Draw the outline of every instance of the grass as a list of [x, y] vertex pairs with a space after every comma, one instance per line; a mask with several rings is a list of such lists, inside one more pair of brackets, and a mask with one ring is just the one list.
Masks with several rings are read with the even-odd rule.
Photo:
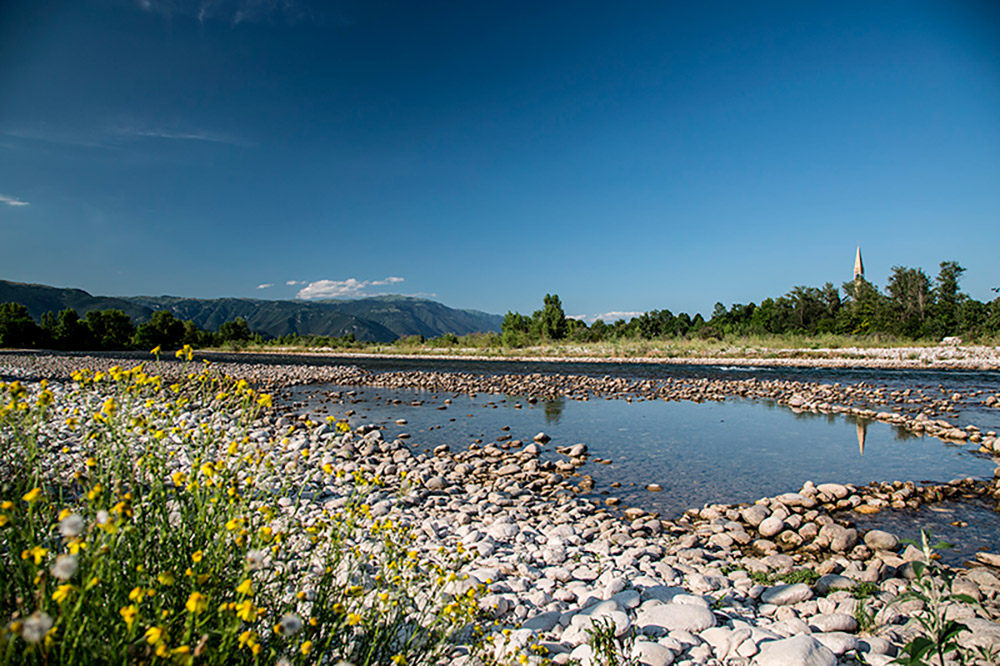
[[[186, 380], [169, 386], [140, 367], [125, 370], [115, 367], [108, 373], [77, 373], [71, 392], [44, 385], [0, 384], [0, 652], [0, 664], [81, 664], [98, 663], [203, 664], [282, 663], [425, 664], [448, 659], [456, 639], [477, 626], [479, 588], [468, 585], [465, 595], [448, 594], [464, 558], [460, 552], [419, 553], [408, 526], [372, 517], [365, 498], [385, 485], [378, 477], [339, 474], [315, 451], [284, 452], [283, 441], [260, 441], [258, 417], [271, 409], [270, 395], [256, 393], [247, 383], [193, 367]], [[302, 476], [342, 489], [346, 501], [338, 510], [297, 510]], [[289, 507], [277, 503], [282, 496], [293, 500]]]
[[748, 573], [749, 578], [756, 583], [763, 585], [788, 584], [792, 584], [803, 583], [809, 585], [813, 585], [819, 579], [820, 575], [811, 569], [802, 568], [800, 569], [794, 569], [785, 573], [777, 573], [754, 571]]

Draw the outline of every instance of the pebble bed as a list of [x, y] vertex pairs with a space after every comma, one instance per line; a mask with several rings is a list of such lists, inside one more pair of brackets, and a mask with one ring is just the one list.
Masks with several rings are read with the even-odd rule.
[[[454, 451], [445, 445], [421, 454], [403, 440], [386, 441], [376, 426], [362, 426], [342, 436], [329, 424], [314, 424], [304, 415], [277, 410], [258, 420], [251, 437], [256, 443], [282, 442], [280, 474], [297, 479], [301, 494], [278, 500], [287, 513], [308, 521], [343, 504], [350, 489], [322, 471], [323, 466], [378, 475], [386, 483], [366, 497], [373, 519], [389, 517], [420, 531], [419, 547], [429, 556], [459, 543], [475, 556], [453, 592], [481, 583], [489, 588], [480, 605], [495, 619], [493, 645], [498, 659], [540, 643], [556, 664], [575, 659], [591, 664], [588, 629], [598, 622], [612, 622], [619, 637], [635, 631], [634, 657], [647, 665], [686, 664], [832, 665], [853, 663], [888, 664], [917, 630], [908, 619], [923, 609], [916, 603], [889, 604], [914, 576], [913, 564], [922, 554], [879, 529], [858, 533], [850, 515], [970, 495], [1000, 499], [1000, 482], [965, 480], [929, 487], [900, 483], [865, 486], [805, 483], [800, 489], [745, 505], [714, 505], [692, 509], [673, 522], [633, 507], [623, 511], [580, 496], [578, 470], [588, 458], [586, 445], [556, 448], [559, 460], [541, 459], [551, 441], [541, 432], [529, 443], [514, 440]], [[880, 420], [895, 420], [938, 437], [973, 438], [991, 451], [997, 437], [972, 427], [960, 428], [926, 415], [924, 410], [947, 410], [948, 403], [917, 402], [905, 413], [846, 406], [847, 399], [896, 400], [868, 386], [832, 386], [776, 381], [635, 382], [627, 380], [541, 376], [482, 377], [433, 373], [367, 373], [351, 367], [212, 365], [218, 370], [272, 388], [314, 382], [384, 386], [418, 385], [444, 390], [520, 392], [527, 396], [568, 395], [575, 397], [647, 395], [668, 399], [719, 400], [731, 395], [766, 397], [805, 411], [867, 410]], [[963, 645], [1000, 646], [1000, 555], [983, 551], [956, 579], [956, 589], [980, 601], [979, 607], [956, 605], [948, 613], [969, 627]], [[106, 358], [6, 355], [0, 358], [0, 376], [29, 382], [48, 377], [62, 393], [69, 373], [83, 366], [98, 370], [116, 363]], [[179, 363], [147, 364], [147, 369], [169, 379], [186, 370]], [[813, 571], [807, 582], [777, 583], [778, 576]], [[874, 619], [872, 627], [859, 627], [858, 616]], [[869, 583], [869, 596], [856, 594], [861, 583]], [[226, 414], [212, 414], [213, 423], [227, 420]]]

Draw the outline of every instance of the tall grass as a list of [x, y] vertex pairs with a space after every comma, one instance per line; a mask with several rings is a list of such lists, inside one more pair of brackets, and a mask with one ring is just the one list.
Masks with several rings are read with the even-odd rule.
[[[365, 498], [385, 482], [359, 474], [339, 474], [317, 451], [288, 451], [259, 418], [271, 409], [271, 396], [257, 393], [245, 382], [215, 375], [208, 367], [169, 387], [141, 367], [126, 370], [115, 367], [108, 373], [78, 372], [67, 386], [0, 384], [0, 664], [176, 663], [180, 664], [299, 663], [407, 664], [436, 663], [453, 651], [453, 639], [474, 626], [479, 588], [458, 596], [446, 593], [463, 556], [452, 552], [421, 554], [408, 527], [387, 518], [373, 518]], [[334, 511], [300, 499], [302, 476], [320, 477], [341, 492]]]

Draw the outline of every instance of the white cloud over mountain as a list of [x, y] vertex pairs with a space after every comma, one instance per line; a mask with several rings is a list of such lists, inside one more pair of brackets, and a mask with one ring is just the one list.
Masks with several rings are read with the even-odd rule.
[[[309, 283], [297, 293], [296, 298], [307, 300], [329, 298], [361, 297], [367, 295], [364, 290], [371, 287], [385, 286], [404, 282], [404, 278], [391, 276], [378, 280], [368, 280], [360, 281], [352, 277], [345, 280], [320, 280]], [[293, 284], [293, 280], [287, 284]]]

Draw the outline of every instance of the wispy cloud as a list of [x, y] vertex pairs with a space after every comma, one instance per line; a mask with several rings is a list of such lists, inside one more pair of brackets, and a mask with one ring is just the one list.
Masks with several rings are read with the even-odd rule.
[[263, 21], [279, 15], [289, 23], [295, 23], [309, 17], [309, 12], [296, 0], [134, 0], [136, 6], [147, 12], [170, 18], [176, 15], [193, 17], [201, 23], [208, 21], [218, 21], [227, 22], [233, 25]]
[[612, 311], [594, 315], [581, 314], [568, 316], [568, 318], [580, 320], [589, 322], [593, 322], [600, 319], [606, 323], [609, 323], [621, 319], [629, 320], [633, 318], [638, 317], [645, 313], [641, 311]]
[[28, 206], [30, 203], [7, 195], [0, 194], [0, 202], [9, 206], [18, 207]]
[[70, 131], [44, 126], [31, 127], [7, 128], [2, 132], [5, 136], [28, 143], [38, 142], [60, 146], [91, 148], [106, 148], [110, 147], [96, 132]]
[[256, 289], [266, 289], [274, 286], [274, 284], [272, 283], [264, 283], [257, 285]]
[[289, 280], [285, 282], [286, 286], [290, 286], [303, 285], [308, 283], [305, 281]]
[[360, 297], [366, 295], [364, 290], [370, 287], [384, 286], [404, 282], [404, 278], [396, 277], [388, 277], [381, 280], [368, 280], [360, 281], [354, 278], [349, 278], [345, 280], [322, 280], [311, 282], [297, 292], [297, 298], [306, 300], [324, 298]]
[[158, 128], [139, 128], [127, 127], [116, 127], [113, 132], [119, 136], [139, 138], [171, 140], [196, 141], [225, 144], [239, 146], [250, 146], [249, 142], [238, 136], [229, 133], [197, 130], [174, 130]]
[[153, 124], [127, 121], [110, 124], [104, 127], [94, 128], [57, 128], [46, 125], [15, 128], [5, 128], [1, 131], [3, 135], [19, 141], [30, 143], [40, 142], [52, 145], [77, 148], [121, 149], [127, 146], [149, 140], [204, 142], [248, 147], [253, 145], [249, 140], [230, 132], [218, 131], [194, 127], [164, 127]]

